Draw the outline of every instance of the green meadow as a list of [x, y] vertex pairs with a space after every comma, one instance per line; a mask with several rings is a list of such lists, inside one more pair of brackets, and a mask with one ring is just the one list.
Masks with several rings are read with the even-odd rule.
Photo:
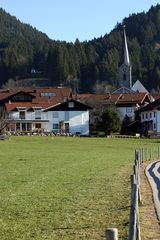
[[130, 197], [130, 177], [134, 160], [134, 149], [140, 147], [152, 146], [157, 149], [159, 143], [158, 140], [132, 139], [93, 138], [67, 137], [40, 137], [23, 136], [19, 137], [12, 137], [8, 140], [4, 141], [0, 141], [0, 240], [30, 240], [34, 239], [39, 240], [77, 240], [81, 239], [88, 240], [94, 240], [105, 239], [105, 230], [109, 227], [117, 227], [120, 235], [120, 239], [127, 239], [128, 229]]

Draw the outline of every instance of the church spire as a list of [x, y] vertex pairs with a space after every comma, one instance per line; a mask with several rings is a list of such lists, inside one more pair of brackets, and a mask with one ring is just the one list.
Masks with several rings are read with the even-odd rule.
[[128, 65], [129, 67], [130, 63], [128, 50], [128, 47], [127, 42], [125, 28], [125, 24], [124, 27], [123, 35], [124, 43], [124, 64]]
[[120, 85], [121, 87], [123, 86], [129, 88], [133, 87], [132, 86], [131, 68], [131, 65], [129, 57], [129, 53], [128, 48], [126, 35], [125, 26], [123, 26], [123, 36], [122, 47], [120, 59], [119, 66], [120, 81]]
[[123, 29], [123, 36], [121, 54], [119, 66], [122, 66], [120, 65], [124, 64], [128, 66], [130, 65], [130, 62], [128, 48], [126, 35], [125, 26], [124, 24]]

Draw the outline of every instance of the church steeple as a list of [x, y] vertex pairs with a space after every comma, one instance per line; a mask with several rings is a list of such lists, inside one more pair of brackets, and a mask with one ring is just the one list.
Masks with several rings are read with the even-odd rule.
[[124, 87], [131, 88], [132, 86], [132, 82], [131, 69], [131, 65], [129, 57], [129, 53], [128, 48], [126, 35], [125, 26], [123, 26], [123, 39], [121, 53], [119, 65], [119, 83], [120, 87]]

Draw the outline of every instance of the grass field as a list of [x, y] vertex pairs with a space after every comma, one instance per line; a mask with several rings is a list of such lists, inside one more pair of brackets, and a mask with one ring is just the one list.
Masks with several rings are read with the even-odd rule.
[[138, 147], [151, 146], [157, 147], [159, 143], [157, 140], [116, 139], [98, 138], [76, 138], [54, 137], [26, 137], [13, 137], [8, 140], [0, 142], [0, 240], [28, 240], [32, 239], [41, 240], [47, 239], [48, 240], [77, 240], [81, 239], [88, 240], [94, 240], [105, 239], [104, 234], [107, 227], [118, 227], [121, 239], [126, 239], [128, 230], [130, 195], [130, 176], [132, 170], [134, 155], [134, 149]]

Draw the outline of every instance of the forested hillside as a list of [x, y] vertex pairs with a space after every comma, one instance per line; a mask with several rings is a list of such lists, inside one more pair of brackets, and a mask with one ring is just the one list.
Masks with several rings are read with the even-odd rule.
[[[118, 84], [118, 66], [120, 54], [122, 38], [122, 25], [126, 24], [126, 31], [132, 67], [133, 81], [138, 79], [150, 90], [154, 90], [159, 91], [160, 87], [160, 5], [153, 7], [146, 13], [134, 14], [124, 19], [108, 34], [102, 37], [86, 42], [81, 42], [77, 39], [74, 43], [70, 43], [51, 40], [44, 34], [29, 25], [21, 23], [21, 22], [7, 13], [2, 9], [0, 9], [0, 86], [4, 85], [7, 81], [12, 79], [12, 83], [21, 81], [22, 79], [36, 77], [43, 79], [45, 84], [46, 79], [50, 81], [51, 85], [63, 84], [78, 88], [82, 92], [100, 90], [102, 85], [110, 85], [116, 87]], [[32, 67], [37, 71], [31, 74]]]

